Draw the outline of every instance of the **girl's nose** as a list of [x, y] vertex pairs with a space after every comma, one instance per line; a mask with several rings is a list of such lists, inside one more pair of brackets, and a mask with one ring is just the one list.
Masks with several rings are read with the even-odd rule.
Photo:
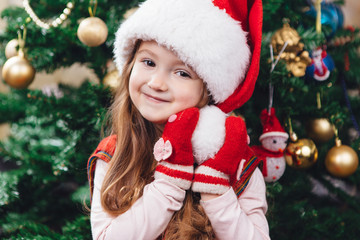
[[167, 83], [167, 78], [165, 74], [163, 73], [156, 73], [151, 75], [150, 80], [147, 84], [151, 89], [158, 91], [164, 91], [168, 90]]

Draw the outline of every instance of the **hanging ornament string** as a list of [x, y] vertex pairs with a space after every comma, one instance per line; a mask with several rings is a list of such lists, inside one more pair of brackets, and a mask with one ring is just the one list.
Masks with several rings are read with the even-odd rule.
[[322, 106], [321, 103], [321, 93], [319, 92], [318, 91], [316, 95], [317, 105], [317, 109], [319, 109], [320, 110]]
[[59, 17], [58, 17], [54, 20], [53, 21], [48, 23], [41, 20], [36, 14], [33, 10], [30, 5], [29, 0], [23, 0], [23, 5], [25, 9], [25, 10], [33, 21], [35, 22], [35, 24], [42, 28], [46, 29], [50, 29], [52, 27], [57, 27], [60, 25], [67, 19], [71, 12], [74, 6], [73, 2], [68, 2], [65, 9], [62, 12]]
[[296, 142], [298, 139], [297, 135], [293, 130], [291, 117], [289, 115], [288, 120], [289, 136], [291, 141]]
[[321, 23], [321, 1], [323, 0], [316, 0], [315, 7], [317, 12], [316, 19], [316, 32], [319, 34], [321, 34], [321, 26], [322, 28]]
[[339, 132], [338, 133], [338, 129], [334, 124], [333, 127], [335, 138], [335, 144], [336, 146], [340, 146], [341, 145], [341, 141], [338, 134]]
[[280, 59], [280, 57], [284, 51], [288, 44], [288, 41], [286, 41], [283, 46], [277, 57], [275, 62], [274, 63], [273, 48], [271, 44], [270, 45], [270, 52], [272, 65], [271, 66], [270, 74], [272, 73], [275, 67], [279, 61]]
[[[97, 0], [89, 0], [89, 5], [88, 10], [91, 17], [95, 17], [97, 5]], [[92, 5], [93, 7], [93, 8], [91, 7]]]
[[[321, 1], [323, 0], [316, 0], [315, 4], [315, 8], [317, 12], [316, 19], [316, 26], [315, 24], [316, 29], [316, 33], [319, 35], [320, 35], [322, 30], [321, 29]], [[317, 92], [316, 96], [317, 104], [317, 108], [320, 109], [321, 109], [321, 93], [319, 92]]]
[[22, 35], [20, 29], [18, 32], [18, 38], [19, 48], [18, 55], [22, 57], [24, 57], [24, 52], [26, 37], [27, 33], [27, 29], [26, 26], [23, 25], [21, 28], [22, 30]]
[[[272, 44], [269, 45], [270, 49], [271, 66], [270, 75], [271, 76], [271, 74], [276, 66], [280, 59], [280, 57], [286, 48], [288, 44], [288, 41], [286, 41], [283, 46], [277, 57], [275, 63], [274, 61], [273, 48]], [[270, 77], [269, 88], [269, 101], [268, 112], [270, 116], [270, 112], [273, 105], [273, 100], [274, 86], [273, 86], [271, 81], [271, 77]]]
[[270, 82], [269, 85], [269, 100], [268, 113], [270, 116], [272, 105], [273, 107], [273, 101], [274, 87]]

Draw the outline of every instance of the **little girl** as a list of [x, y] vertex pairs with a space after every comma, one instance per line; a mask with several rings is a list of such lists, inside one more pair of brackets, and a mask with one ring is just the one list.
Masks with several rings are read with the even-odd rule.
[[88, 163], [88, 173], [92, 197], [91, 210], [91, 224], [93, 239], [269, 239], [268, 225], [265, 216], [267, 208], [264, 180], [258, 166], [259, 162], [250, 149], [244, 121], [237, 117], [228, 117], [227, 113], [243, 105], [251, 97], [258, 73], [261, 43], [262, 13], [262, 0], [148, 0], [117, 30], [114, 50], [116, 66], [121, 74], [121, 82], [110, 110], [112, 125], [111, 135], [101, 141]]

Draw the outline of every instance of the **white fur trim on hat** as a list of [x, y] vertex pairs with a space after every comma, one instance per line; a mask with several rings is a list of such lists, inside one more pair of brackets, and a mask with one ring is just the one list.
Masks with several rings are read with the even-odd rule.
[[267, 137], [272, 137], [281, 136], [287, 138], [289, 137], [288, 133], [284, 132], [268, 132], [263, 134], [259, 137], [259, 141], [260, 141]]
[[207, 106], [199, 110], [200, 114], [198, 122], [195, 130], [192, 137], [192, 143], [195, 160], [199, 165], [206, 160], [215, 156], [215, 155], [223, 145], [225, 138], [225, 123], [227, 115], [215, 106]]
[[154, 40], [160, 44], [174, 51], [182, 61], [192, 67], [193, 69], [207, 84], [208, 89], [215, 103], [221, 103], [229, 97], [243, 80], [245, 76], [251, 55], [247, 41], [247, 33], [242, 30], [240, 23], [232, 18], [224, 11], [213, 5], [211, 0], [146, 0], [140, 7], [129, 19], [122, 24], [116, 34], [114, 53], [116, 65], [121, 75], [124, 64], [133, 50], [136, 40], [140, 39], [145, 41], [150, 40]]

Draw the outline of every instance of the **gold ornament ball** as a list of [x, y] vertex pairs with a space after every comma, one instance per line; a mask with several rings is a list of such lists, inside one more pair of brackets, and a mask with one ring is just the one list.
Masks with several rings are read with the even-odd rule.
[[290, 61], [287, 65], [287, 69], [296, 77], [301, 77], [305, 75], [307, 64], [303, 61]]
[[2, 72], [2, 76], [5, 82], [10, 86], [17, 89], [23, 89], [27, 87], [31, 84], [34, 79], [36, 71], [35, 70], [31, 64], [22, 56], [14, 56], [7, 60], [3, 66]]
[[280, 54], [281, 50], [287, 41], [288, 44], [280, 56], [280, 59], [285, 60], [287, 69], [289, 71], [296, 77], [301, 77], [305, 75], [305, 71], [311, 60], [309, 56], [308, 52], [304, 51], [303, 52], [304, 44], [299, 41], [301, 40], [300, 36], [296, 30], [290, 27], [289, 23], [284, 23], [283, 27], [274, 33], [271, 39], [271, 45], [273, 49], [275, 55]]
[[284, 154], [286, 162], [289, 166], [294, 168], [297, 169], [306, 169], [310, 167], [316, 163], [318, 156], [318, 151], [314, 142], [310, 139], [301, 139], [297, 141], [289, 143], [286, 149]]
[[19, 45], [19, 41], [17, 39], [14, 39], [10, 40], [7, 44], [5, 48], [5, 55], [8, 60], [10, 58], [18, 55], [18, 51], [17, 48]]
[[77, 31], [77, 35], [81, 42], [90, 47], [94, 47], [98, 46], [102, 44], [106, 41], [108, 34], [108, 29], [105, 23], [100, 18], [94, 17], [89, 17], [81, 21]]
[[288, 46], [292, 51], [294, 46], [296, 50], [297, 50], [300, 39], [301, 39], [298, 33], [295, 29], [291, 28], [289, 24], [285, 23], [281, 29], [277, 30], [274, 34], [271, 39], [271, 43], [274, 50], [275, 54], [279, 53], [285, 42], [288, 42]]
[[338, 177], [347, 177], [351, 175], [355, 172], [358, 167], [359, 162], [357, 154], [351, 147], [345, 145], [341, 145], [339, 146], [335, 146], [329, 150], [329, 151], [326, 156], [325, 161], [325, 166], [326, 168], [333, 176]]
[[113, 70], [106, 74], [103, 80], [103, 84], [106, 86], [110, 87], [113, 91], [114, 90], [119, 86], [119, 72], [117, 70]]
[[324, 143], [328, 141], [334, 137], [334, 127], [327, 118], [318, 118], [316, 119], [312, 119], [307, 123], [306, 130], [309, 137], [317, 143]]

